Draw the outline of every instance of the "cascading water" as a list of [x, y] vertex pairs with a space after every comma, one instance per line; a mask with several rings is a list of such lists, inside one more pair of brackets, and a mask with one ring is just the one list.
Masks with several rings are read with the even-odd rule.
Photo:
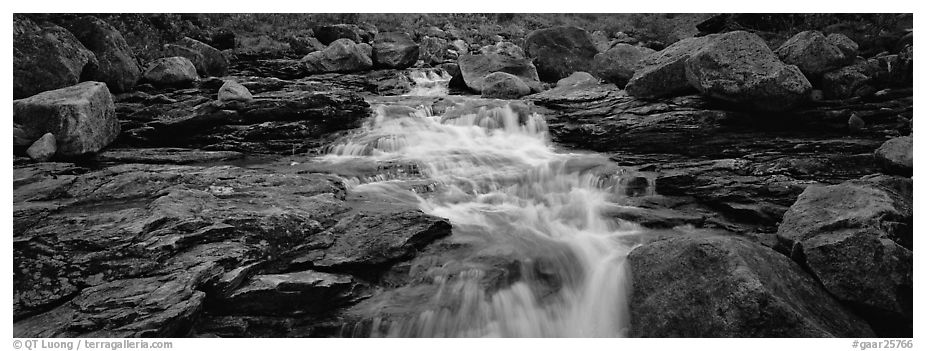
[[629, 325], [628, 300], [630, 280], [625, 258], [634, 240], [626, 239], [642, 230], [638, 225], [606, 218], [603, 214], [620, 181], [600, 170], [602, 165], [617, 168], [600, 155], [558, 152], [549, 139], [543, 116], [530, 113], [524, 104], [472, 99], [435, 117], [427, 106], [415, 109], [381, 105], [375, 107], [375, 114], [360, 131], [332, 147], [323, 161], [336, 163], [359, 159], [375, 162], [405, 162], [418, 165], [418, 176], [436, 184], [435, 191], [423, 195], [400, 189], [400, 181], [388, 178], [354, 179], [350, 185], [355, 192], [406, 192], [401, 197], [414, 201], [423, 212], [449, 219], [455, 229], [451, 239], [461, 243], [482, 243], [480, 254], [521, 250], [529, 269], [523, 269], [510, 283], [498, 288], [488, 288], [484, 283], [488, 271], [477, 268], [450, 270], [450, 264], [428, 268], [435, 289], [407, 315], [373, 319], [370, 336], [466, 337], [623, 337]]

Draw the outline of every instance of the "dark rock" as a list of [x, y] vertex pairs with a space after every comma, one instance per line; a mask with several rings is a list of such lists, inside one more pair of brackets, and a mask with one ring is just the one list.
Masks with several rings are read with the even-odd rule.
[[807, 101], [812, 88], [809, 82], [795, 66], [782, 64], [761, 38], [754, 34], [741, 31], [736, 31], [719, 35], [691, 56], [684, 64], [689, 83], [703, 94], [714, 98], [731, 101], [767, 111], [780, 111], [792, 109]]
[[156, 85], [165, 86], [179, 86], [188, 85], [199, 79], [196, 68], [190, 60], [184, 57], [168, 57], [155, 60], [149, 63], [147, 68], [144, 73], [143, 76], [146, 81]]
[[[850, 51], [851, 40], [846, 37], [833, 36], [834, 41], [819, 31], [803, 31], [793, 36], [774, 51], [784, 63], [796, 65], [808, 78], [815, 79], [819, 78], [823, 73], [834, 70], [849, 64], [854, 60], [856, 56], [847, 56], [845, 51]], [[842, 40], [847, 38], [849, 42]]]
[[833, 44], [840, 49], [847, 58], [847, 60], [852, 61], [858, 56], [859, 52], [859, 48], [858, 44], [848, 37], [842, 34], [838, 33], [833, 33], [826, 36], [827, 41]]
[[419, 55], [417, 59], [421, 60], [425, 65], [436, 65], [457, 59], [459, 56], [457, 52], [456, 56], [451, 54], [451, 43], [445, 39], [434, 37], [425, 36], [420, 39], [419, 44]]
[[715, 36], [707, 36], [705, 37], [696, 37], [683, 39], [662, 50], [642, 58], [638, 63], [642, 68], [635, 71], [625, 88], [630, 95], [642, 98], [654, 98], [674, 95], [692, 89], [687, 77], [685, 64], [689, 58], [712, 40]]
[[522, 81], [532, 87], [532, 91], [539, 91], [539, 80], [536, 69], [529, 59], [523, 58], [516, 58], [508, 55], [496, 54], [478, 55], [468, 54], [461, 56], [458, 62], [463, 79], [467, 86], [477, 92], [481, 92], [484, 87], [485, 81], [485, 77], [494, 72], [502, 72], [511, 74], [521, 78]]
[[220, 306], [215, 310], [221, 313], [253, 315], [293, 315], [316, 314], [330, 310], [349, 303], [356, 302], [365, 286], [350, 276], [310, 271], [288, 273], [259, 275], [253, 277], [239, 288], [217, 301]]
[[630, 304], [632, 321], [630, 335], [634, 337], [873, 337], [871, 329], [861, 320], [838, 303], [811, 277], [786, 257], [770, 249], [741, 238], [730, 236], [697, 236], [691, 235], [656, 241], [634, 249], [628, 257], [634, 281]]
[[67, 24], [67, 29], [88, 49], [93, 52], [99, 64], [88, 72], [90, 80], [105, 82], [112, 92], [119, 93], [132, 90], [141, 76], [141, 70], [131, 49], [121, 33], [108, 23], [98, 18], [91, 16], [84, 16]]
[[622, 87], [633, 77], [634, 73], [642, 67], [641, 59], [657, 51], [648, 48], [619, 43], [607, 50], [595, 55], [592, 67], [592, 71], [597, 77]]
[[483, 98], [513, 99], [517, 99], [530, 93], [530, 89], [518, 76], [503, 72], [495, 72], [486, 76], [483, 80], [483, 88], [481, 93]]
[[99, 151], [113, 141], [120, 134], [120, 126], [116, 118], [112, 97], [105, 84], [100, 82], [85, 82], [69, 87], [45, 92], [23, 99], [13, 101], [13, 119], [33, 141], [46, 133], [53, 133], [57, 141], [57, 154], [61, 156], [76, 156]]
[[219, 50], [200, 41], [187, 37], [185, 37], [174, 44], [188, 49], [195, 55], [182, 55], [178, 53], [173, 53], [172, 56], [181, 56], [186, 57], [191, 60], [200, 76], [206, 77], [211, 76], [224, 76], [227, 72], [229, 66], [229, 62], [223, 53]]
[[356, 43], [364, 42], [361, 37], [361, 30], [357, 25], [341, 24], [332, 25], [318, 26], [313, 28], [314, 35], [322, 44], [329, 45], [339, 39], [348, 39]]
[[885, 170], [889, 173], [894, 173], [908, 176], [912, 176], [913, 170], [913, 136], [904, 136], [891, 139], [887, 141], [875, 151], [875, 156], [882, 164]]
[[419, 48], [408, 34], [400, 32], [388, 32], [386, 33], [380, 33], [373, 42], [373, 56], [374, 64], [381, 67], [403, 69], [411, 66], [418, 60], [419, 52]]
[[373, 62], [370, 57], [360, 45], [348, 39], [338, 39], [330, 44], [325, 50], [310, 53], [301, 59], [302, 63], [307, 67], [308, 71], [313, 73], [328, 72], [348, 72], [365, 70], [369, 69], [373, 66]]
[[534, 58], [540, 79], [551, 82], [564, 78], [577, 71], [590, 71], [593, 58], [598, 52], [585, 30], [577, 27], [562, 26], [536, 30], [527, 35], [525, 39], [525, 47], [527, 55]]
[[792, 258], [805, 265], [833, 296], [857, 308], [880, 334], [902, 336], [912, 333], [913, 236], [912, 229], [912, 179], [878, 175], [829, 186], [809, 186], [786, 213], [778, 230], [778, 237], [783, 246], [790, 249]]
[[297, 35], [292, 35], [285, 38], [285, 40], [289, 45], [292, 52], [298, 55], [305, 55], [309, 53], [324, 50], [327, 45], [322, 44], [317, 38]]
[[175, 148], [145, 148], [143, 149], [113, 149], [107, 150], [98, 154], [96, 159], [100, 162], [121, 164], [126, 163], [161, 164], [189, 164], [204, 163], [224, 161], [230, 161], [243, 158], [244, 154], [233, 151], [207, 151], [191, 149]]
[[99, 65], [93, 52], [84, 47], [72, 33], [58, 26], [50, 25], [41, 27], [24, 17], [14, 16], [13, 53], [13, 98], [18, 99], [28, 97], [44, 91], [62, 88], [76, 84], [84, 78], [88, 78], [90, 69]]

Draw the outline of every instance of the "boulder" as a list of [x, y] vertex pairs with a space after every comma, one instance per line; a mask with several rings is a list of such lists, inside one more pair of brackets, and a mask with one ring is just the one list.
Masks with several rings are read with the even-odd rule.
[[487, 98], [510, 99], [517, 99], [530, 93], [530, 89], [518, 76], [503, 72], [495, 72], [486, 76], [483, 81], [482, 97]]
[[370, 69], [373, 65], [373, 61], [364, 49], [360, 45], [349, 39], [338, 39], [333, 42], [324, 50], [310, 53], [301, 59], [308, 71], [313, 73], [330, 72], [345, 72], [360, 71]]
[[221, 303], [220, 312], [236, 315], [244, 314], [265, 315], [294, 315], [324, 312], [356, 300], [358, 293], [365, 286], [348, 275], [342, 275], [310, 271], [259, 275], [253, 277], [241, 287], [234, 291], [227, 297], [220, 299]]
[[519, 77], [524, 83], [529, 85], [533, 91], [540, 91], [540, 85], [537, 70], [531, 61], [526, 58], [520, 58], [499, 54], [468, 54], [460, 56], [458, 61], [459, 67], [464, 81], [469, 88], [479, 92], [483, 89], [485, 76], [495, 72], [505, 72]]
[[647, 55], [639, 61], [640, 68], [636, 70], [626, 85], [625, 89], [629, 95], [642, 98], [655, 98], [673, 95], [692, 89], [688, 82], [685, 64], [690, 57], [717, 36], [709, 35], [704, 37], [696, 37], [683, 39], [658, 52]]
[[627, 258], [634, 278], [630, 300], [631, 337], [874, 337], [867, 324], [847, 310], [834, 299], [808, 274], [788, 258], [769, 248], [740, 237], [693, 234], [655, 241], [633, 249]]
[[589, 37], [599, 52], [605, 52], [611, 48], [611, 43], [609, 37], [604, 32], [600, 31], [596, 31], [591, 33]]
[[381, 33], [374, 39], [373, 46], [373, 53], [372, 57], [375, 65], [380, 67], [401, 69], [409, 67], [415, 64], [419, 56], [419, 47], [406, 32], [387, 32]]
[[106, 83], [108, 88], [114, 93], [126, 92], [132, 90], [141, 76], [141, 69], [136, 60], [133, 52], [120, 32], [108, 23], [93, 16], [84, 16], [67, 24], [67, 29], [88, 49], [93, 52], [99, 64], [89, 71], [88, 79]]
[[556, 84], [556, 88], [560, 88], [569, 87], [588, 84], [593, 85], [599, 83], [598, 79], [586, 72], [576, 72], [565, 78], [559, 80]]
[[910, 178], [877, 175], [828, 186], [814, 185], [807, 187], [785, 214], [778, 228], [777, 237], [783, 249], [790, 250], [791, 257], [806, 267], [834, 297], [853, 306], [869, 320], [874, 328], [882, 334], [903, 335], [912, 330], [913, 265], [912, 242], [912, 193], [913, 183]]
[[169, 56], [181, 56], [186, 57], [192, 61], [199, 75], [204, 77], [211, 76], [224, 76], [227, 72], [229, 64], [228, 60], [221, 51], [209, 45], [194, 39], [188, 37], [184, 37], [173, 45], [175, 45], [186, 48], [196, 54], [192, 55], [184, 55], [169, 53]]
[[607, 50], [595, 55], [593, 60], [592, 71], [597, 77], [622, 87], [626, 86], [627, 82], [633, 77], [634, 73], [642, 67], [641, 59], [657, 51], [648, 48], [619, 43]]
[[143, 75], [144, 80], [155, 85], [166, 86], [178, 86], [187, 85], [199, 79], [196, 68], [190, 60], [184, 57], [175, 56], [157, 59], [149, 63]]
[[66, 87], [76, 84], [83, 78], [87, 77], [91, 68], [97, 66], [97, 60], [93, 52], [84, 47], [74, 35], [65, 29], [55, 25], [39, 26], [27, 19], [14, 16], [13, 50], [13, 99], [24, 98], [45, 91]]
[[424, 36], [418, 41], [420, 42], [419, 55], [418, 59], [422, 60], [425, 64], [434, 65], [440, 64], [456, 58], [450, 53], [451, 45], [446, 39], [436, 37]]
[[288, 43], [292, 52], [299, 55], [305, 55], [312, 52], [324, 50], [327, 47], [316, 38], [298, 35], [291, 35], [284, 39], [286, 43]]
[[838, 33], [833, 33], [826, 36], [827, 41], [833, 44], [842, 51], [849, 61], [854, 60], [858, 56], [859, 52], [859, 45], [854, 41], [845, 35]]
[[825, 72], [834, 70], [849, 64], [854, 60], [856, 56], [847, 56], [845, 52], [847, 43], [841, 40], [841, 37], [834, 37], [839, 43], [832, 41], [822, 33], [818, 31], [803, 31], [793, 36], [774, 51], [784, 63], [795, 65], [808, 77], [816, 79]]
[[590, 71], [593, 58], [599, 51], [590, 39], [588, 33], [581, 28], [568, 26], [561, 26], [536, 30], [527, 35], [525, 39], [525, 50], [528, 56], [534, 59], [539, 76], [544, 81], [553, 82], [568, 76], [577, 71]]
[[27, 155], [34, 160], [41, 162], [47, 161], [57, 152], [55, 136], [51, 133], [45, 133], [42, 137], [35, 141], [26, 151]]
[[220, 102], [240, 101], [245, 102], [253, 101], [253, 97], [250, 91], [242, 85], [232, 80], [228, 80], [223, 83], [223, 85], [219, 88], [217, 97]]
[[323, 45], [329, 45], [339, 39], [348, 39], [356, 43], [363, 42], [361, 35], [362, 30], [357, 25], [341, 24], [336, 24], [334, 25], [327, 25], [314, 27], [313, 30], [315, 36]]
[[457, 51], [458, 55], [467, 54], [469, 51], [469, 46], [464, 40], [460, 39], [455, 40], [450, 43], [453, 47], [453, 49]]
[[768, 47], [762, 39], [756, 35], [745, 31], [735, 31], [719, 35], [691, 56], [684, 65], [689, 84], [705, 95], [713, 98], [730, 101], [766, 111], [781, 111], [795, 108], [809, 99], [812, 86], [796, 66], [783, 64]]
[[510, 42], [502, 41], [495, 44], [483, 46], [480, 50], [480, 53], [485, 55], [496, 54], [509, 56], [515, 58], [525, 58], [526, 56], [522, 48]]
[[819, 80], [818, 85], [822, 91], [825, 98], [830, 99], [846, 99], [857, 95], [858, 90], [868, 85], [871, 80], [869, 76], [866, 64], [856, 64], [848, 66], [823, 74]]
[[875, 158], [879, 160], [886, 172], [909, 176], [912, 176], [913, 170], [913, 136], [903, 136], [888, 140], [875, 151]]
[[120, 131], [120, 125], [116, 117], [112, 97], [105, 83], [91, 81], [64, 88], [38, 94], [24, 99], [14, 100], [13, 105], [14, 122], [20, 125], [25, 132], [35, 140], [46, 133], [54, 134], [57, 146], [57, 154], [63, 156], [75, 156], [97, 152], [116, 139]]

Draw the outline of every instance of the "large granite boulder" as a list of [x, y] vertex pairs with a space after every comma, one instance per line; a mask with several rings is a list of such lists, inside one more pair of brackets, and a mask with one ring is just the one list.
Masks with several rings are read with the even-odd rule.
[[24, 98], [41, 92], [70, 86], [89, 76], [90, 70], [98, 64], [94, 53], [86, 48], [72, 33], [63, 28], [53, 25], [40, 26], [25, 18], [14, 16], [13, 31], [13, 95], [14, 99]]
[[349, 39], [338, 39], [333, 42], [324, 50], [310, 53], [301, 59], [308, 71], [312, 73], [333, 72], [349, 72], [366, 70], [372, 68], [373, 62], [371, 58], [364, 49], [360, 45]]
[[551, 82], [564, 78], [577, 71], [590, 71], [593, 59], [599, 51], [592, 42], [587, 32], [581, 28], [568, 26], [561, 26], [536, 30], [527, 35], [525, 39], [525, 50], [528, 56], [534, 59], [540, 79]]
[[510, 99], [517, 99], [530, 93], [530, 88], [518, 76], [503, 72], [495, 72], [486, 76], [483, 81], [483, 88], [481, 93], [482, 97], [487, 98]]
[[387, 32], [378, 34], [373, 43], [373, 60], [375, 65], [380, 67], [401, 69], [410, 67], [418, 60], [419, 52], [419, 47], [406, 32]]
[[913, 170], [913, 136], [903, 136], [888, 140], [875, 151], [875, 156], [882, 164], [886, 172], [909, 176], [912, 176]]
[[[831, 39], [818, 31], [803, 31], [793, 36], [774, 51], [784, 63], [796, 65], [807, 77], [815, 79], [824, 73], [850, 64], [856, 57], [846, 55], [852, 52], [851, 44], [855, 44], [845, 36], [835, 36]], [[857, 44], [854, 49], [857, 53]]]
[[121, 33], [108, 23], [93, 16], [85, 16], [67, 23], [67, 29], [88, 49], [93, 52], [99, 63], [90, 70], [88, 78], [91, 80], [104, 82], [113, 93], [118, 93], [130, 91], [141, 77], [141, 70], [132, 50]]
[[187, 85], [199, 79], [196, 68], [192, 62], [185, 57], [176, 56], [157, 59], [149, 63], [143, 75], [144, 80], [155, 85], [164, 86], [178, 86]]
[[464, 81], [469, 88], [481, 93], [484, 86], [486, 76], [495, 72], [505, 72], [519, 77], [524, 83], [529, 85], [533, 91], [539, 91], [540, 84], [537, 69], [529, 59], [521, 57], [517, 57], [505, 54], [468, 54], [460, 56], [458, 61], [459, 67]]
[[912, 330], [913, 265], [912, 200], [913, 181], [909, 178], [875, 175], [834, 185], [807, 187], [783, 217], [777, 233], [781, 246], [790, 252], [793, 259], [805, 265], [834, 297], [854, 306], [870, 320], [873, 327], [883, 334], [904, 335]]
[[630, 303], [631, 323], [630, 337], [873, 337], [873, 333], [866, 323], [850, 312], [824, 290], [813, 278], [785, 256], [769, 248], [740, 237], [716, 235], [685, 235], [648, 243], [633, 250], [628, 257], [633, 277], [633, 284]]
[[625, 86], [629, 80], [633, 77], [634, 73], [642, 67], [641, 59], [657, 51], [645, 47], [626, 44], [622, 43], [618, 43], [606, 51], [600, 53], [595, 55], [592, 66], [592, 73], [605, 81], [613, 83], [621, 87]]
[[224, 76], [227, 72], [229, 65], [228, 59], [221, 51], [209, 45], [189, 37], [185, 37], [175, 43], [165, 45], [165, 51], [168, 56], [180, 56], [188, 58], [194, 65], [199, 75], [203, 77], [214, 76]]
[[625, 89], [629, 95], [642, 98], [655, 98], [673, 95], [689, 90], [693, 90], [688, 82], [685, 64], [692, 54], [696, 53], [717, 35], [710, 35], [703, 37], [696, 37], [683, 39], [658, 52], [650, 54], [639, 61], [641, 68], [636, 70], [626, 85]]
[[14, 122], [18, 124], [32, 140], [36, 140], [46, 133], [51, 133], [56, 137], [57, 154], [63, 156], [75, 156], [97, 152], [115, 140], [120, 132], [120, 125], [115, 116], [113, 99], [105, 83], [88, 81], [72, 86], [42, 93], [23, 99], [13, 101]]
[[783, 64], [759, 36], [745, 31], [736, 31], [719, 35], [691, 56], [684, 65], [689, 84], [705, 95], [713, 98], [730, 101], [766, 111], [780, 111], [792, 109], [808, 100], [812, 87], [810, 83], [796, 66]]

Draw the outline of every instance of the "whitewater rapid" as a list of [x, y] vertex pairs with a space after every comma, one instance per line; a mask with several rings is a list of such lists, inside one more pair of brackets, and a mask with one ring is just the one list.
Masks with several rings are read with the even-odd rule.
[[402, 193], [426, 213], [449, 219], [454, 228], [453, 236], [478, 233], [488, 242], [540, 253], [546, 247], [564, 248], [565, 253], [537, 254], [544, 258], [549, 275], [557, 278], [557, 289], [551, 292], [538, 282], [551, 279], [525, 274], [512, 284], [497, 290], [487, 289], [481, 282], [486, 272], [473, 268], [460, 274], [437, 275], [434, 282], [439, 287], [426, 306], [431, 306], [406, 318], [374, 321], [371, 336], [418, 337], [617, 337], [625, 335], [629, 326], [628, 296], [631, 283], [626, 258], [631, 246], [623, 237], [640, 233], [638, 225], [607, 218], [604, 214], [621, 181], [601, 168], [615, 165], [600, 155], [557, 151], [550, 139], [544, 118], [519, 102], [488, 101], [474, 98], [435, 115], [428, 106], [413, 107], [382, 105], [374, 106], [374, 114], [359, 131], [332, 146], [322, 161], [336, 163], [359, 159], [382, 163], [412, 163], [419, 169], [417, 177], [433, 183], [434, 192], [422, 194], [401, 190], [401, 177], [352, 179], [349, 185], [353, 191], [370, 191]]

